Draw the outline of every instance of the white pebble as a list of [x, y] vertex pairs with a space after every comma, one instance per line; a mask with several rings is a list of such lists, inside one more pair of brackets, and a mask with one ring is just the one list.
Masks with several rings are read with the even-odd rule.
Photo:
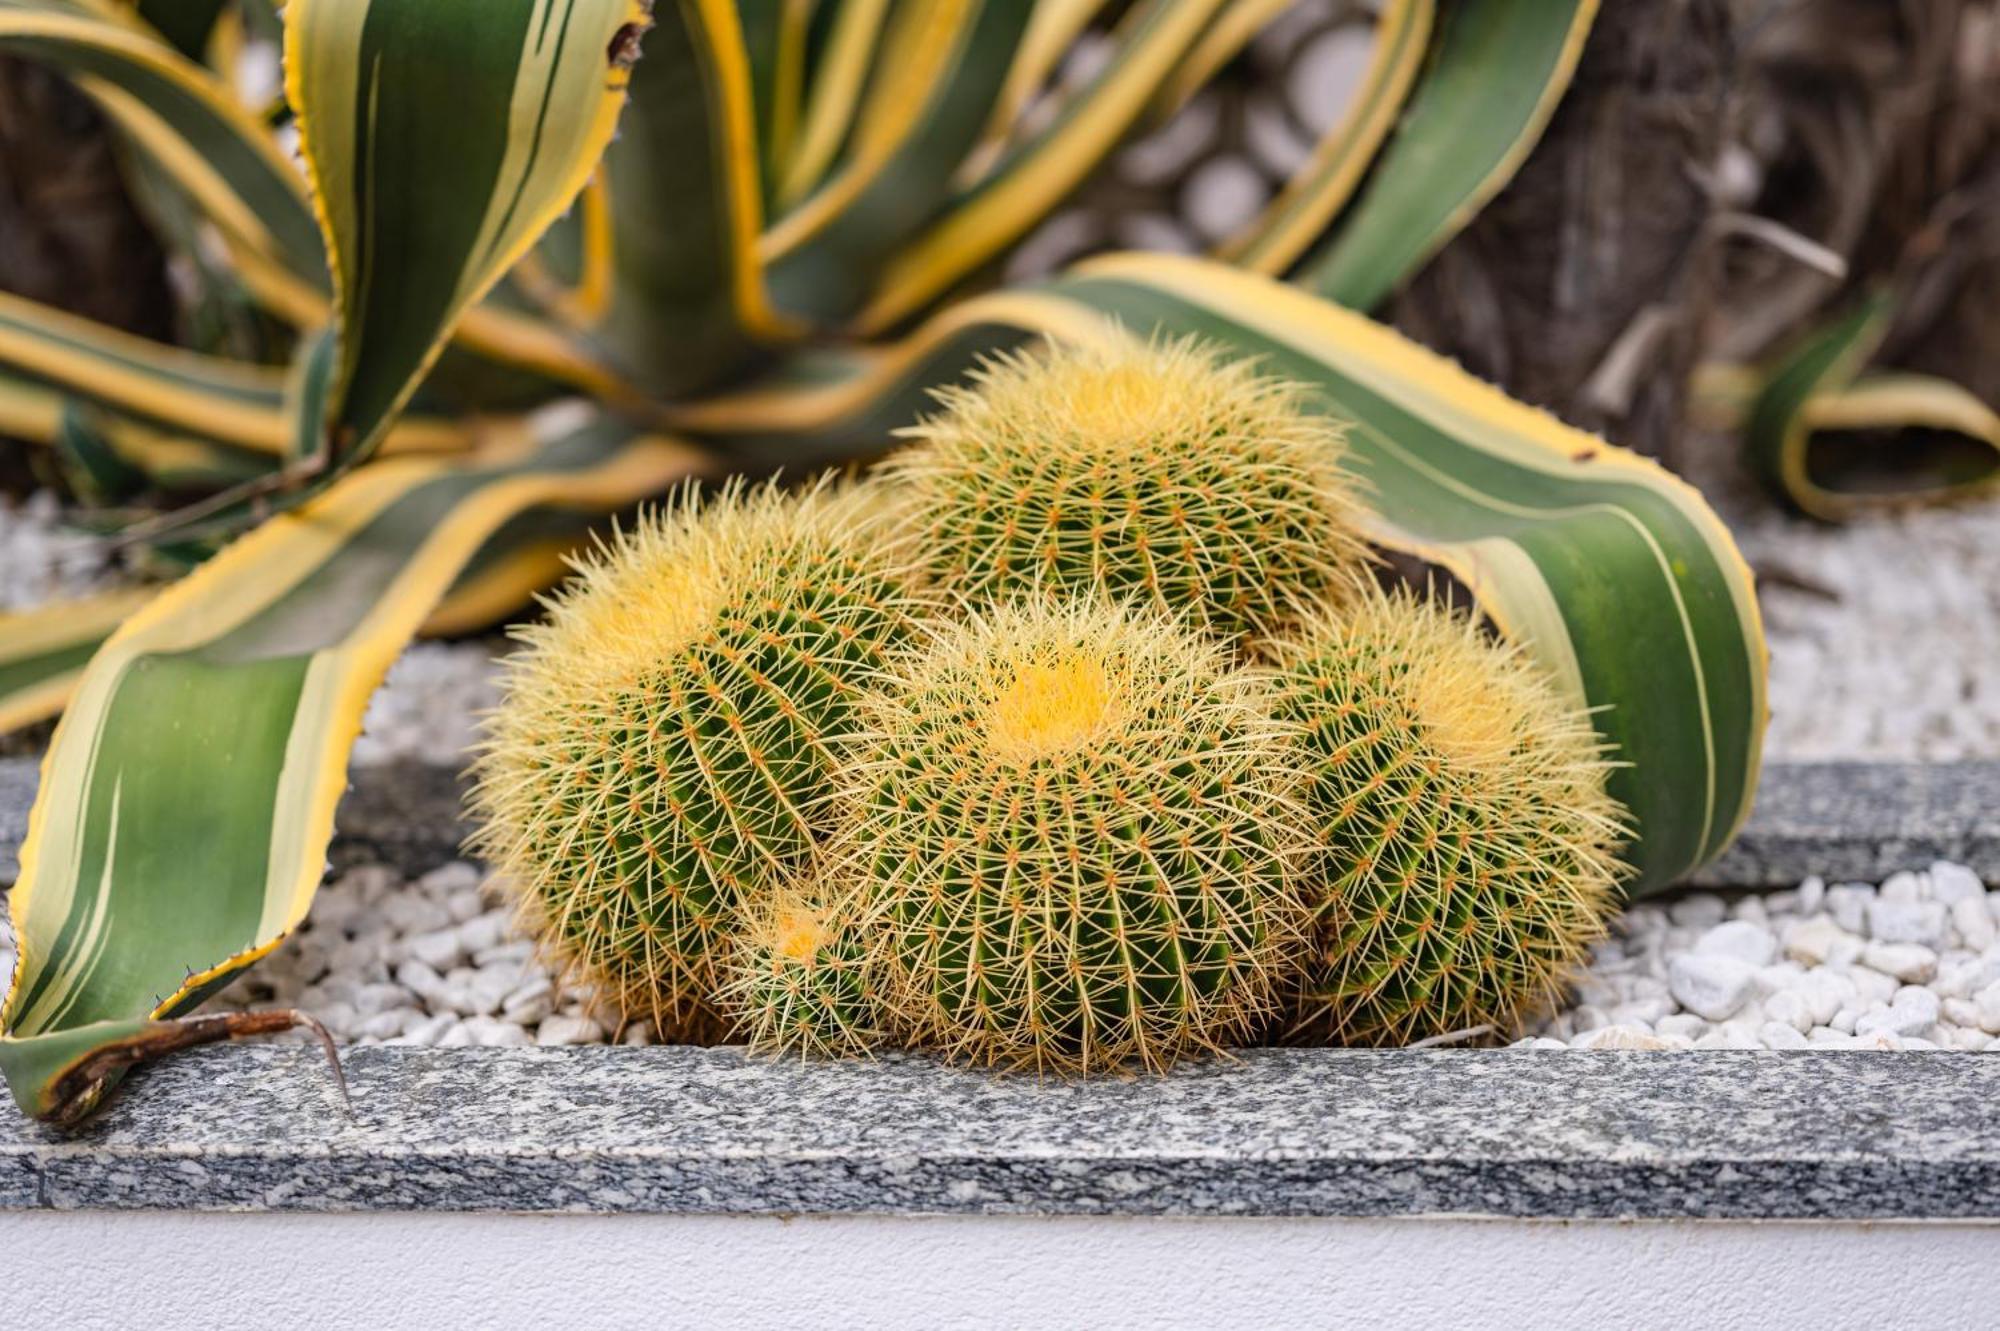
[[355, 1028], [355, 1037], [365, 1040], [382, 1041], [401, 1036], [411, 1012], [404, 1009], [392, 1009], [373, 1014], [360, 1021]]
[[533, 975], [503, 999], [501, 1010], [506, 1019], [524, 1026], [531, 1026], [548, 1019], [553, 1010], [554, 991], [552, 982], [547, 975]]
[[353, 995], [351, 1000], [356, 1011], [363, 1016], [372, 1016], [406, 1007], [411, 991], [401, 984], [384, 982], [362, 986]]
[[1868, 911], [1869, 932], [1875, 940], [1891, 944], [1906, 943], [1935, 948], [1943, 942], [1946, 928], [1946, 907], [1933, 901], [1907, 901], [1892, 899], [1886, 895], [1870, 904]]
[[474, 1016], [467, 1019], [462, 1026], [468, 1033], [473, 1044], [482, 1047], [526, 1047], [535, 1043], [527, 1031], [518, 1025], [486, 1016]]
[[1711, 1025], [1706, 1020], [1692, 1013], [1678, 1013], [1657, 1019], [1655, 1029], [1659, 1035], [1693, 1040], [1706, 1033]]
[[483, 877], [477, 865], [460, 860], [449, 862], [424, 874], [418, 881], [420, 886], [434, 896], [447, 897], [461, 890], [479, 888]]
[[449, 1014], [442, 1014], [423, 1019], [408, 1025], [400, 1036], [389, 1043], [400, 1045], [427, 1047], [437, 1045], [445, 1034], [456, 1026], [457, 1019]]
[[1891, 1005], [1874, 1009], [1860, 1017], [1856, 1024], [1855, 1034], [1864, 1038], [1879, 1034], [1887, 1034], [1900, 1037], [1916, 1036], [1934, 1024], [1939, 1013], [1938, 999], [1926, 990], [1906, 987]]
[[629, 1024], [619, 1038], [619, 1044], [626, 1046], [639, 1047], [653, 1044], [655, 1032], [653, 1024], [650, 1020], [642, 1019]]
[[1694, 946], [1695, 953], [1735, 958], [1757, 968], [1768, 964], [1775, 954], [1777, 942], [1763, 925], [1742, 919], [1735, 919], [1716, 925], [1702, 934]]
[[382, 917], [398, 932], [407, 935], [422, 934], [449, 927], [452, 922], [448, 911], [440, 901], [417, 890], [410, 890], [388, 898], [381, 908]]
[[1930, 948], [1914, 943], [1895, 943], [1871, 942], [1863, 951], [1861, 959], [1864, 966], [1907, 983], [1921, 983], [1934, 977], [1937, 972], [1938, 955]]
[[1809, 1042], [1800, 1029], [1781, 1021], [1774, 1020], [1765, 1022], [1757, 1034], [1766, 1048], [1776, 1050], [1809, 1048]]
[[1687, 927], [1704, 928], [1720, 923], [1726, 916], [1728, 908], [1720, 898], [1711, 894], [1693, 894], [1671, 904], [1668, 908], [1669, 917], [1675, 924]]
[[1797, 890], [1796, 908], [1800, 914], [1810, 915], [1819, 911], [1825, 899], [1826, 887], [1825, 880], [1816, 874], [1803, 881]]
[[1640, 1027], [1625, 1025], [1610, 1025], [1595, 1030], [1572, 1041], [1572, 1047], [1590, 1050], [1663, 1050], [1681, 1047], [1685, 1041], [1665, 1039]]
[[465, 952], [476, 956], [500, 945], [507, 935], [509, 915], [505, 909], [485, 913], [457, 926], [456, 933], [459, 943]]
[[1979, 877], [1965, 866], [1946, 861], [1936, 861], [1930, 867], [1928, 873], [1932, 886], [1932, 899], [1948, 904], [1963, 900], [1985, 900], [1985, 888]]
[[1669, 967], [1669, 987], [1675, 999], [1683, 1007], [1713, 1021], [1723, 1020], [1740, 1008], [1748, 995], [1755, 969], [1751, 964], [1731, 956], [1691, 953], [1675, 957]]
[[1900, 871], [1893, 874], [1880, 885], [1879, 896], [1882, 901], [1900, 904], [1909, 904], [1926, 901], [1930, 898], [1930, 884], [1927, 876], [1907, 871]]
[[451, 927], [445, 927], [408, 938], [404, 945], [405, 955], [440, 973], [447, 972], [463, 962], [467, 951], [462, 945], [457, 930]]
[[1861, 934], [1866, 931], [1867, 908], [1875, 898], [1875, 888], [1866, 884], [1842, 884], [1828, 888], [1826, 894], [1826, 909], [1840, 928], [1851, 934]]
[[1983, 951], [2000, 938], [2000, 929], [1982, 896], [1956, 898], [1948, 907], [1953, 928], [1958, 942], [1975, 951]]
[[1944, 999], [1941, 1004], [1941, 1011], [1943, 1020], [1961, 1028], [1977, 1028], [1979, 1024], [1979, 1013], [1977, 1004], [1966, 998], [1953, 997]]
[[545, 1019], [541, 1024], [535, 1042], [542, 1046], [574, 1045], [600, 1043], [606, 1035], [598, 1022], [588, 1016], [559, 1014]]
[[1978, 992], [1974, 997], [1979, 1027], [1989, 1034], [2000, 1034], [2000, 981], [1996, 981]]
[[1764, 1011], [1767, 1018], [1767, 1027], [1772, 1024], [1782, 1024], [1794, 1032], [1803, 1033], [1816, 1024], [1812, 1005], [1804, 995], [1795, 990], [1785, 989], [1771, 994], [1764, 1000]]
[[480, 890], [476, 887], [462, 889], [451, 894], [446, 901], [446, 909], [455, 923], [463, 923], [483, 913], [486, 908], [484, 897]]
[[1784, 948], [1788, 956], [1807, 965], [1821, 965], [1835, 959], [1838, 952], [1847, 950], [1842, 943], [1852, 943], [1852, 954], [1858, 956], [1863, 942], [1827, 916], [1815, 915], [1789, 925], [1784, 934]]

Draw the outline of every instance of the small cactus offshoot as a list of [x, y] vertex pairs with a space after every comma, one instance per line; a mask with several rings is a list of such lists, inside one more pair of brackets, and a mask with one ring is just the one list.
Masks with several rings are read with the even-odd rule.
[[547, 621], [524, 628], [476, 766], [475, 804], [484, 824], [477, 843], [508, 879], [528, 926], [571, 978], [587, 981], [603, 1001], [650, 1016], [669, 1037], [709, 1039], [723, 1030], [713, 1008], [720, 943], [744, 901], [789, 879], [813, 849], [831, 783], [835, 748], [865, 681], [911, 624], [910, 569], [862, 492], [823, 485], [802, 494], [732, 487], [703, 501], [691, 492], [578, 563], [578, 578], [550, 601]]
[[725, 965], [719, 1004], [733, 1026], [755, 1050], [777, 1054], [797, 1053], [801, 1058], [850, 1056], [865, 1053], [882, 1039], [877, 1005], [865, 968], [865, 957], [859, 934], [842, 913], [805, 889], [787, 888], [747, 906]]
[[1343, 426], [1308, 408], [1302, 387], [1258, 374], [1252, 362], [1224, 360], [1194, 340], [1143, 343], [1111, 328], [1108, 345], [1063, 344], [993, 358], [966, 385], [938, 391], [941, 412], [907, 432], [921, 442], [891, 458], [889, 472], [900, 480], [933, 573], [942, 586], [975, 601], [1036, 590], [1076, 594], [1095, 588], [1148, 601], [1169, 615], [1190, 617], [1226, 640], [1275, 631], [1294, 617], [1300, 605], [1336, 596], [1358, 580], [1369, 556], [1359, 535], [1352, 484], [1340, 464], [1346, 448]]
[[1290, 729], [1272, 719], [1260, 677], [1231, 671], [1225, 650], [1148, 611], [1091, 598], [1056, 607], [1039, 599], [1003, 605], [930, 631], [930, 642], [905, 654], [864, 708], [842, 845], [846, 880], [868, 914], [867, 938], [895, 1026], [919, 1042], [966, 1061], [1068, 1073], [1106, 1070], [1134, 1063], [1161, 1070], [1186, 1053], [1244, 1039], [1272, 1012], [1280, 984], [1298, 958], [1304, 915], [1293, 873], [1308, 838], [1290, 794]]
[[1324, 838], [1310, 890], [1317, 894], [1317, 955], [1294, 1033], [1343, 1043], [1393, 1045], [1484, 1026], [1503, 1034], [1554, 994], [1602, 932], [1624, 867], [1615, 854], [1626, 833], [1624, 812], [1604, 790], [1610, 764], [1587, 716], [1568, 706], [1520, 651], [1488, 640], [1470, 618], [1406, 592], [1374, 593], [1309, 625], [1301, 640], [1281, 646], [1280, 714], [1304, 727], [1301, 763], [1308, 777], [1306, 800]]

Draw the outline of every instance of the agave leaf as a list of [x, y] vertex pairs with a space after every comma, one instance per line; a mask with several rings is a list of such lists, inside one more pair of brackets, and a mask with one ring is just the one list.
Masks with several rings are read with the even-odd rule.
[[749, 60], [735, 12], [725, 0], [696, 0], [661, 8], [632, 79], [630, 104], [605, 158], [611, 274], [605, 306], [579, 329], [598, 354], [626, 378], [658, 396], [672, 396], [732, 369], [765, 345], [788, 336], [785, 323], [772, 311], [754, 253], [762, 209]]
[[1438, 30], [1432, 56], [1399, 127], [1360, 196], [1331, 239], [1307, 260], [1295, 280], [1310, 290], [1352, 308], [1370, 310], [1409, 278], [1509, 182], [1539, 138], [1571, 78], [1598, 8], [1598, 0], [1463, 0], [1449, 8]]
[[[1893, 301], [1879, 294], [1802, 339], [1764, 379], [1749, 408], [1743, 437], [1750, 463], [1773, 493], [1806, 514], [1832, 522], [1885, 506], [1964, 498], [2000, 487], [2000, 414], [1962, 387], [1932, 376], [1900, 373], [1862, 374], [1893, 316]], [[1895, 457], [1884, 459], [1880, 439], [1895, 437]]]
[[278, 944], [304, 915], [318, 881], [362, 708], [392, 659], [495, 531], [530, 508], [558, 506], [603, 513], [659, 491], [704, 463], [690, 448], [599, 422], [531, 438], [524, 428], [501, 432], [476, 457], [387, 459], [345, 477], [311, 503], [260, 526], [132, 615], [90, 660], [52, 741], [11, 901], [21, 958], [1, 1016], [0, 1065], [24, 1109], [68, 1117], [75, 1105], [48, 1106], [41, 1097], [51, 1068], [42, 1045], [75, 1055], [67, 1034], [92, 1025], [178, 1018]]
[[759, 242], [758, 255], [767, 266], [773, 297], [782, 309], [816, 323], [842, 322], [860, 307], [906, 240], [921, 230], [950, 192], [950, 177], [985, 129], [1031, 15], [1030, 6], [996, 0], [941, 0], [937, 4], [900, 7], [884, 36], [882, 56], [855, 129], [852, 153], [818, 190], [776, 221]]
[[136, 12], [178, 51], [191, 60], [202, 61], [206, 57], [213, 34], [227, 11], [232, 8], [232, 0], [138, 0]]
[[577, 196], [610, 139], [647, 18], [636, 0], [291, 0], [286, 17], [287, 98], [295, 113], [333, 274], [339, 346], [326, 425], [327, 458], [338, 466], [353, 465], [373, 451], [460, 319]]
[[1005, 153], [991, 171], [953, 200], [948, 209], [889, 263], [871, 300], [854, 319], [858, 332], [873, 336], [903, 323], [1015, 241], [1067, 196], [1115, 147], [1146, 110], [1162, 82], [1188, 57], [1225, 0], [1146, 0], [1126, 16], [1115, 33], [1117, 52], [1104, 69], [1062, 109], [1052, 126]]
[[795, 149], [779, 169], [775, 200], [781, 208], [790, 208], [821, 182], [847, 139], [890, 7], [889, 0], [833, 0], [835, 10], [823, 51], [812, 71]]
[[93, 651], [125, 618], [151, 598], [150, 589], [123, 589], [111, 592], [55, 602], [29, 611], [0, 615], [0, 734], [57, 715]]
[[1759, 768], [1765, 713], [1765, 646], [1750, 574], [1727, 531], [1697, 492], [1656, 466], [1513, 400], [1383, 326], [1286, 285], [1206, 260], [1128, 254], [1094, 261], [1044, 288], [992, 294], [955, 305], [894, 347], [823, 355], [803, 366], [681, 413], [681, 425], [743, 449], [852, 448], [910, 423], [924, 408], [927, 388], [960, 377], [980, 354], [1034, 336], [1113, 337], [1107, 315], [1138, 333], [1196, 334], [1315, 389], [1322, 409], [1351, 423], [1352, 460], [1371, 498], [1374, 540], [1443, 565], [1463, 581], [1495, 624], [1528, 647], [1579, 705], [1590, 707], [1621, 762], [1612, 791], [1631, 811], [1640, 832], [1627, 854], [1637, 868], [1633, 892], [1657, 891], [1718, 854], [1747, 815]]
[[1285, 272], [1316, 243], [1353, 194], [1400, 113], [1422, 65], [1434, 23], [1436, 0], [1390, 0], [1378, 17], [1373, 54], [1368, 69], [1348, 108], [1317, 144], [1309, 162], [1252, 222], [1218, 249], [1217, 257], [1270, 276]]
[[[276, 458], [295, 452], [297, 424], [290, 402], [291, 378], [289, 371], [215, 357], [156, 342], [20, 297], [0, 292], [0, 364], [15, 375], [25, 375], [134, 419], [149, 421], [185, 438], [218, 442]], [[437, 451], [463, 447], [467, 430], [461, 423], [414, 417], [386, 432], [388, 451]], [[13, 390], [25, 415], [33, 390], [24, 384]], [[26, 437], [54, 439], [52, 430], [36, 429], [19, 432]]]
[[300, 179], [261, 125], [240, 107], [215, 75], [142, 30], [81, 11], [55, 11], [32, 0], [0, 0], [0, 52], [48, 64], [78, 78], [85, 91], [96, 93], [115, 120], [125, 120], [134, 105], [148, 113], [138, 138], [203, 206], [210, 217], [240, 246], [271, 261], [296, 281], [323, 280], [324, 260], [320, 237]]

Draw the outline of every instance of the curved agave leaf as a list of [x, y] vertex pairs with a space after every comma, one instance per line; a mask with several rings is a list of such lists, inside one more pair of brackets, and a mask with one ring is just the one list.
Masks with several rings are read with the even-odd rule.
[[1631, 891], [1658, 890], [1719, 853], [1747, 815], [1759, 771], [1765, 714], [1765, 645], [1751, 578], [1729, 534], [1697, 492], [1658, 467], [1517, 402], [1386, 328], [1294, 288], [1206, 260], [1125, 254], [1092, 262], [1046, 287], [963, 301], [893, 348], [823, 356], [787, 375], [681, 413], [682, 427], [729, 440], [732, 449], [851, 448], [908, 424], [925, 408], [927, 388], [960, 377], [982, 353], [1032, 337], [1105, 338], [1107, 314], [1132, 330], [1198, 335], [1312, 388], [1322, 409], [1350, 423], [1351, 458], [1370, 496], [1375, 540], [1443, 565], [1464, 582], [1497, 625], [1527, 646], [1580, 704], [1597, 710], [1597, 723], [1625, 765], [1613, 777], [1613, 792], [1631, 810], [1640, 833], [1627, 854], [1638, 870]]
[[648, 15], [636, 0], [291, 0], [286, 17], [287, 98], [295, 113], [333, 274], [339, 345], [326, 433], [327, 456], [339, 466], [368, 457], [461, 318], [577, 196], [612, 135]]
[[0, 734], [58, 715], [95, 648], [126, 618], [153, 597], [151, 589], [124, 589], [57, 602], [25, 612], [0, 614]]
[[772, 312], [754, 252], [762, 215], [749, 62], [738, 20], [727, 0], [692, 0], [665, 8], [644, 42], [644, 56], [633, 73], [629, 106], [604, 160], [612, 279], [600, 318], [580, 325], [582, 337], [623, 376], [656, 396], [670, 397], [735, 367], [768, 343], [786, 337], [785, 324]]
[[600, 512], [624, 507], [701, 468], [704, 459], [686, 447], [605, 422], [533, 437], [520, 430], [467, 459], [388, 459], [348, 475], [312, 502], [253, 531], [129, 617], [86, 667], [50, 748], [10, 904], [21, 955], [0, 1019], [0, 1065], [20, 1106], [40, 1116], [74, 1117], [106, 1089], [61, 1082], [83, 1053], [132, 1038], [135, 1024], [178, 1019], [279, 943], [304, 915], [318, 882], [362, 709], [393, 658], [492, 534], [526, 510], [555, 505]]
[[854, 133], [854, 151], [820, 189], [778, 220], [758, 243], [774, 299], [782, 309], [816, 323], [837, 323], [859, 309], [907, 239], [921, 230], [949, 195], [951, 175], [984, 131], [1032, 12], [1027, 5], [996, 0], [941, 0], [899, 9], [883, 39], [883, 54]]
[[[187, 439], [215, 441], [276, 458], [296, 452], [297, 421], [291, 403], [291, 374], [285, 370], [218, 358], [156, 342], [16, 296], [0, 292], [0, 365], [131, 417], [155, 423]], [[464, 446], [468, 433], [461, 423], [419, 418], [399, 422], [386, 434], [390, 451], [447, 451]], [[54, 431], [20, 431], [21, 437], [54, 439]]]
[[1422, 65], [1434, 23], [1436, 0], [1390, 0], [1378, 17], [1373, 54], [1367, 71], [1346, 111], [1316, 146], [1311, 160], [1249, 225], [1218, 249], [1217, 257], [1260, 273], [1277, 276], [1290, 268], [1322, 235], [1351, 197], [1394, 124]]
[[[218, 225], [245, 249], [268, 259], [297, 281], [323, 281], [325, 254], [300, 178], [259, 123], [239, 106], [212, 73], [141, 30], [83, 12], [58, 12], [28, 0], [0, 0], [0, 52], [44, 63], [77, 77], [86, 91], [97, 93], [114, 119], [124, 120], [136, 104], [151, 118], [141, 122], [141, 141], [195, 197]], [[125, 96], [104, 98], [106, 87]]]
[[1411, 276], [1509, 182], [1540, 137], [1570, 81], [1598, 7], [1598, 0], [1459, 0], [1444, 17], [1431, 59], [1393, 141], [1376, 165], [1364, 191], [1334, 235], [1305, 264], [1294, 280], [1320, 295], [1355, 309], [1370, 310]]
[[[1836, 522], [1873, 508], [1957, 499], [2000, 489], [2000, 414], [1962, 387], [1932, 376], [1896, 373], [1861, 376], [1861, 370], [1878, 346], [1894, 311], [1890, 298], [1880, 294], [1802, 340], [1766, 378], [1750, 406], [1744, 431], [1749, 461], [1773, 493], [1813, 517]], [[1895, 457], [1884, 458], [1882, 438], [1898, 435]]]
[[872, 298], [854, 321], [858, 332], [873, 336], [903, 323], [1025, 233], [1107, 156], [1150, 105], [1161, 82], [1189, 55], [1225, 0], [1147, 0], [1124, 19], [1116, 33], [1118, 51], [1108, 65], [1061, 112], [1050, 128], [1005, 154], [989, 173], [965, 191], [940, 218], [889, 263]]
[[838, 0], [822, 55], [812, 71], [796, 147], [779, 169], [775, 200], [782, 209], [791, 207], [823, 180], [848, 136], [890, 7], [889, 0]]

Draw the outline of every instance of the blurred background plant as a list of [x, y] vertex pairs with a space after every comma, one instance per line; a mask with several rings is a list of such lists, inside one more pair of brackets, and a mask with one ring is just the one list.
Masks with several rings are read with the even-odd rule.
[[[33, 112], [0, 125], [0, 275], [1, 428], [27, 445], [0, 455], [9, 486], [60, 491], [76, 541], [59, 589], [85, 597], [16, 616], [0, 632], [0, 729], [73, 707], [55, 741], [13, 911], [24, 940], [0, 1061], [34, 1113], [81, 1113], [117, 1068], [280, 940], [309, 904], [364, 701], [414, 631], [453, 635], [517, 616], [595, 524], [691, 475], [802, 469], [871, 454], [979, 355], [1043, 336], [1088, 341], [1106, 325], [1204, 336], [1305, 385], [1319, 408], [1349, 423], [1376, 544], [1463, 580], [1484, 613], [1599, 715], [1623, 762], [1613, 789], [1634, 814], [1634, 887], [1659, 888], [1724, 845], [1754, 790], [1764, 712], [1762, 627], [1731, 538], [1692, 490], [1513, 402], [1338, 306], [1371, 311], [1529, 403], [1697, 473], [1704, 441], [1733, 438], [1786, 503], [1838, 518], [1886, 493], [1960, 496], [1991, 484], [1999, 438], [1969, 338], [1991, 324], [1990, 188], [1994, 6], [1689, 1], [1605, 7], [1567, 0], [1138, 0], [685, 0], [648, 14], [636, 0], [293, 0], [282, 30], [267, 1], [0, 0], [0, 96]], [[1087, 255], [1129, 249], [1207, 253], [1183, 259]], [[1869, 381], [1869, 365], [1927, 375]]]

